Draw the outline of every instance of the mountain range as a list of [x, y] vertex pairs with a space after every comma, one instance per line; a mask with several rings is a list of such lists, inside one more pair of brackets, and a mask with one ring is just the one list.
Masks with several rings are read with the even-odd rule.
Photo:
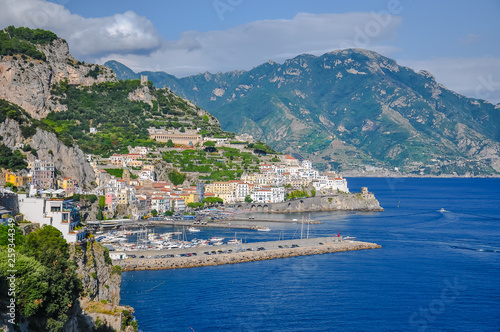
[[104, 65], [114, 70], [118, 79], [135, 79], [146, 74], [156, 87], [165, 87], [197, 104], [218, 118], [224, 130], [250, 134], [277, 149], [297, 156], [312, 159], [319, 168], [361, 174], [420, 175], [441, 175], [482, 176], [500, 174], [500, 104], [496, 105], [484, 100], [468, 98], [450, 90], [437, 82], [430, 72], [424, 71], [417, 72], [375, 52], [361, 49], [345, 49], [318, 56], [303, 54], [280, 64], [270, 61], [247, 71], [235, 71], [215, 74], [207, 73], [181, 78], [162, 72], [136, 72], [116, 61], [108, 61]]

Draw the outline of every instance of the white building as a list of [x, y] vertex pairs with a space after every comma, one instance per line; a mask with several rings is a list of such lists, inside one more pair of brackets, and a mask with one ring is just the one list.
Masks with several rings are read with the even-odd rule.
[[19, 194], [18, 196], [19, 212], [23, 214], [26, 220], [42, 225], [50, 225], [58, 229], [62, 233], [65, 240], [70, 243], [78, 242], [84, 239], [86, 235], [86, 228], [75, 230], [80, 221], [79, 207], [74, 207], [72, 199], [50, 199], [34, 197], [30, 197], [25, 194]]
[[168, 197], [160, 196], [153, 196], [151, 199], [151, 208], [152, 210], [156, 210], [159, 214], [163, 213], [169, 209], [169, 199]]

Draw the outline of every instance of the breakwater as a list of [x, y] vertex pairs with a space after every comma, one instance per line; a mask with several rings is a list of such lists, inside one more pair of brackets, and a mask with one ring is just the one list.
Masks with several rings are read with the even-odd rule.
[[[221, 265], [292, 257], [310, 255], [339, 252], [381, 248], [379, 244], [357, 241], [339, 241], [334, 237], [327, 238], [301, 239], [293, 240], [264, 242], [248, 243], [241, 246], [216, 246], [192, 249], [182, 249], [182, 251], [191, 253], [196, 252], [198, 253], [189, 257], [155, 258], [139, 258], [114, 261], [114, 264], [122, 266], [122, 271], [171, 269], [186, 268]], [[142, 255], [145, 257], [153, 257], [164, 253], [160, 251], [146, 251], [142, 252], [134, 252], [135, 255]], [[235, 251], [230, 253], [216, 253], [219, 249], [226, 251], [229, 249]], [[175, 254], [181, 250], [169, 250], [164, 252]], [[204, 250], [214, 253], [209, 255], [203, 254]], [[264, 247], [265, 250], [258, 251], [254, 249]], [[250, 248], [255, 250], [248, 251]]]

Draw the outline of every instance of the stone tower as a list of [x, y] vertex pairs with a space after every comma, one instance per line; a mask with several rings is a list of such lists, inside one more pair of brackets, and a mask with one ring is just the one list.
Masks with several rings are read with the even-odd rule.
[[144, 75], [141, 75], [141, 85], [147, 85], [148, 83], [148, 76]]

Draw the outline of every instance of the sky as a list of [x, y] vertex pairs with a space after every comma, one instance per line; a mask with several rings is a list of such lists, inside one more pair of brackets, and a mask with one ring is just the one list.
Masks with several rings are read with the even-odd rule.
[[354, 1], [322, 0], [136, 0], [0, 0], [0, 27], [12, 25], [51, 30], [68, 41], [71, 53], [79, 60], [102, 64], [108, 60], [118, 60], [136, 71], [148, 70], [164, 71], [179, 77], [200, 73], [239, 70], [248, 70], [269, 60], [281, 63], [300, 54], [307, 53], [317, 55], [343, 48], [363, 48], [377, 52], [415, 70], [427, 70], [435, 76], [437, 81], [452, 90], [470, 97], [484, 99], [497, 104], [500, 100], [500, 0], [494, 0], [360, 0]]

